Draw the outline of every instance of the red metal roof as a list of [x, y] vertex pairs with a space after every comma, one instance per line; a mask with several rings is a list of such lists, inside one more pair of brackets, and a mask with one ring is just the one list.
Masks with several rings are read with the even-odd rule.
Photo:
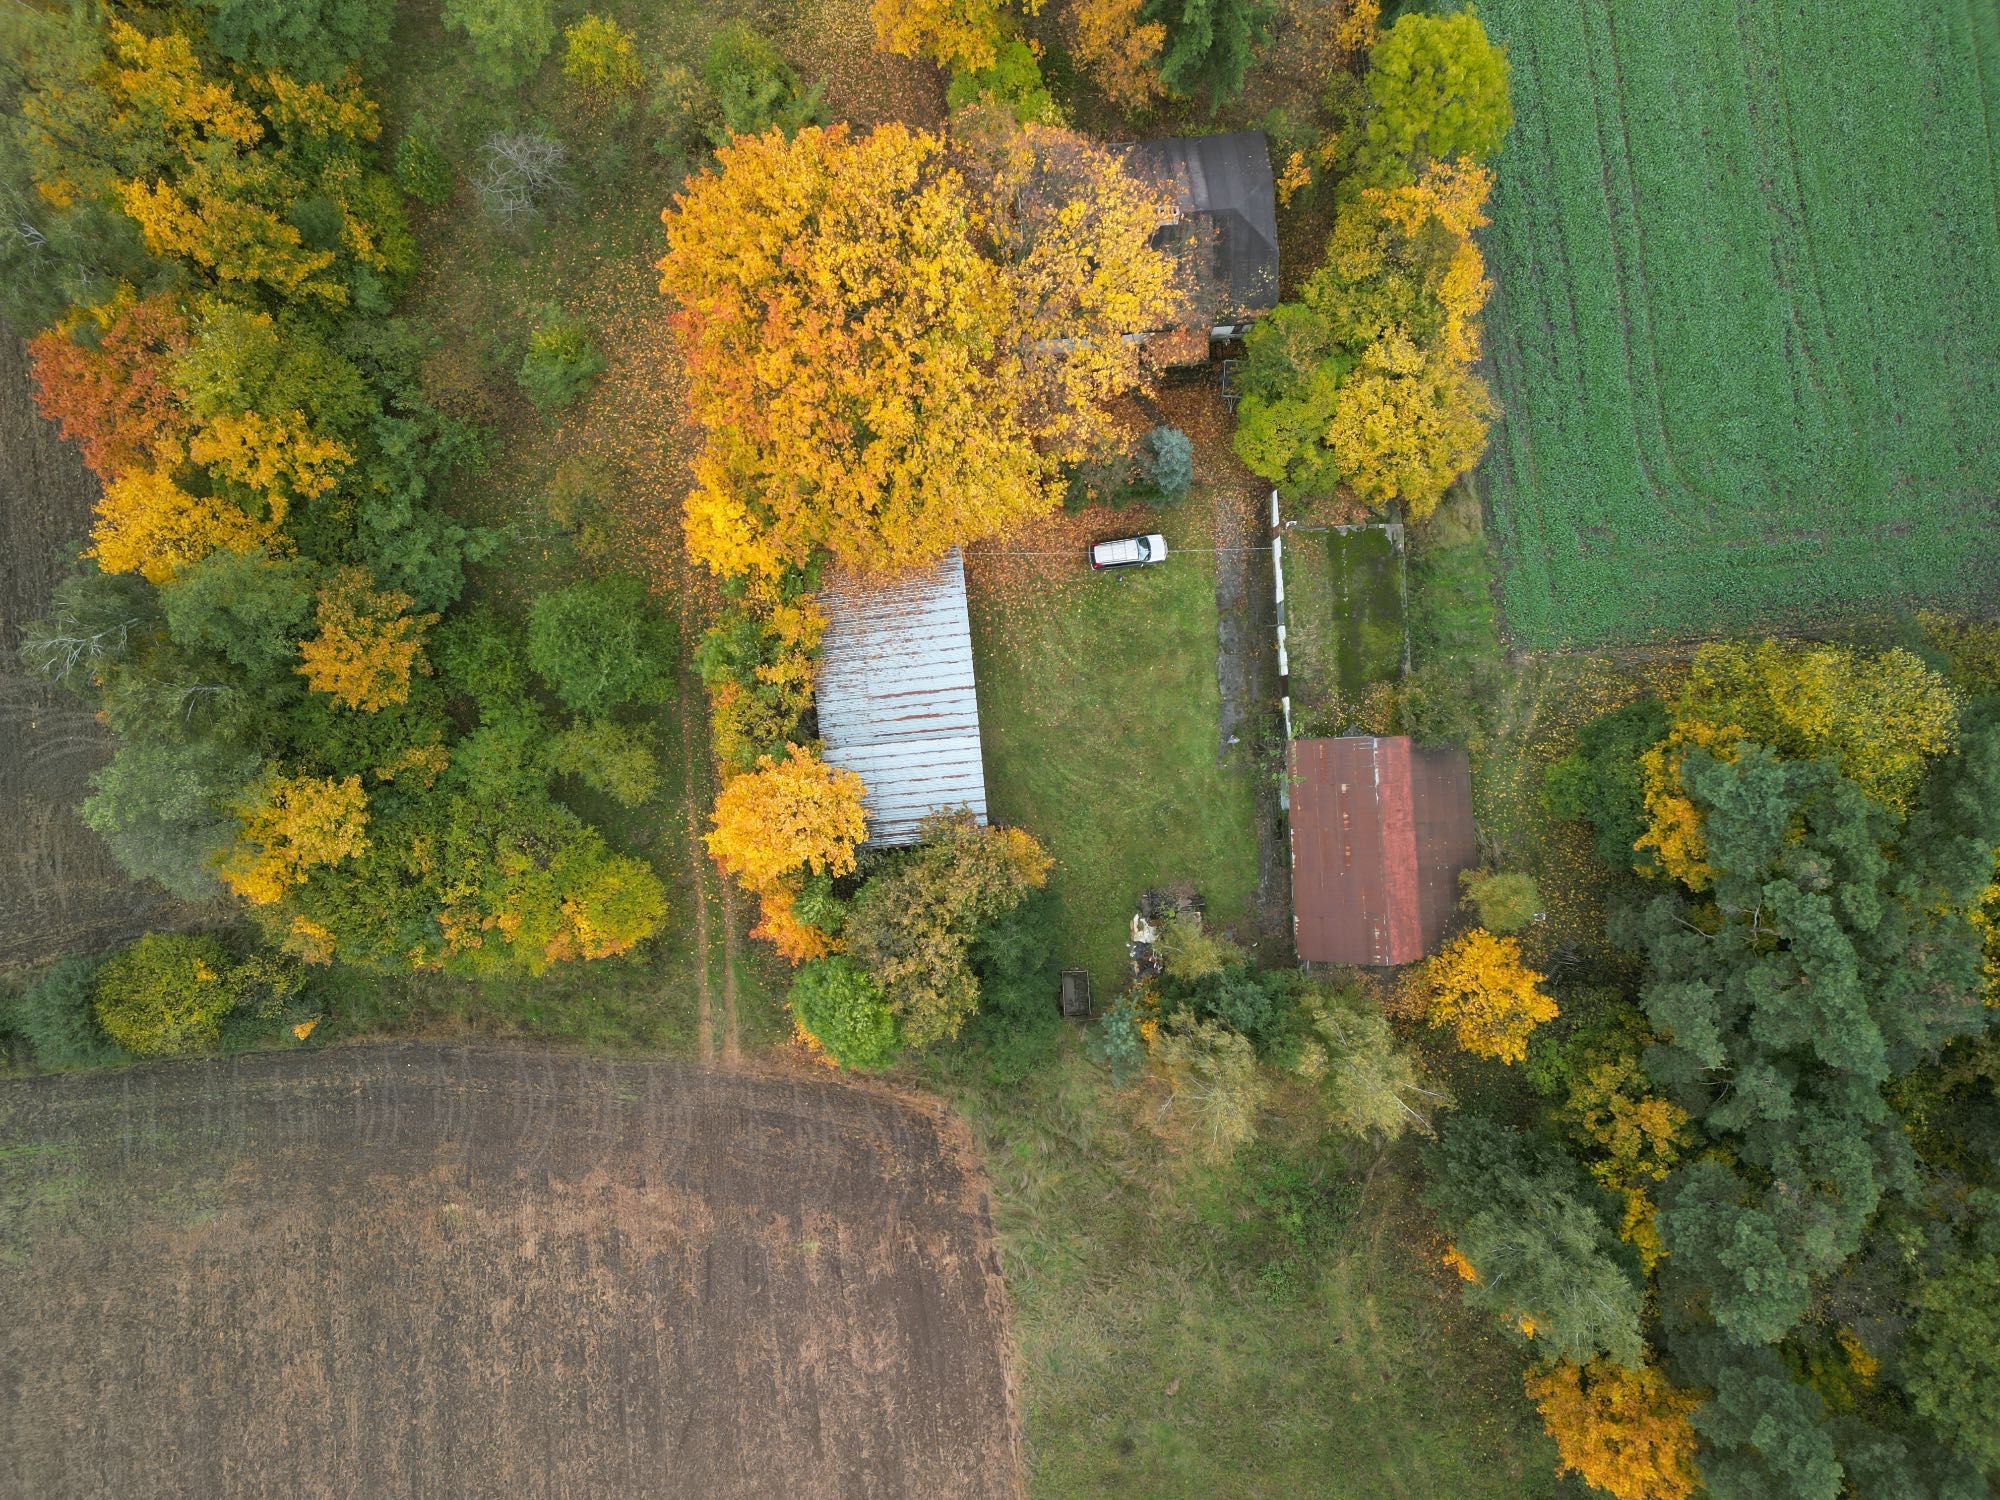
[[1458, 873], [1476, 862], [1468, 761], [1462, 749], [1417, 749], [1407, 737], [1348, 736], [1297, 740], [1290, 753], [1292, 880], [1296, 948], [1301, 959], [1355, 966], [1398, 965], [1416, 961], [1436, 949], [1458, 902]]

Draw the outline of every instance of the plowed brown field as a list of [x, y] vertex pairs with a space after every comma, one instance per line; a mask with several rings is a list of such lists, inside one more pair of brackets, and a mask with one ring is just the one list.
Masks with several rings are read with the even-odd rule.
[[1021, 1492], [1002, 1289], [981, 1180], [950, 1117], [886, 1093], [820, 1080], [481, 1048], [402, 1045], [279, 1054], [0, 1084], [0, 1494], [44, 1497], [121, 1495], [769, 1497], [1016, 1497]]

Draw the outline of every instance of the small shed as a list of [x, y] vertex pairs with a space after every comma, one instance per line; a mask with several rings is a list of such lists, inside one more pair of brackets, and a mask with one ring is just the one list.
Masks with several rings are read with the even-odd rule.
[[1391, 966], [1414, 962], [1436, 951], [1459, 900], [1459, 873], [1477, 862], [1468, 759], [1462, 748], [1417, 748], [1408, 737], [1346, 736], [1295, 740], [1290, 747], [1289, 781], [1295, 942], [1300, 959], [1352, 966]]
[[883, 580], [836, 572], [818, 598], [828, 617], [816, 685], [818, 726], [826, 761], [861, 776], [872, 847], [915, 843], [923, 818], [941, 811], [968, 807], [984, 824], [987, 807], [963, 558], [955, 548], [941, 563], [899, 579]]
[[1167, 193], [1177, 216], [1154, 235], [1153, 244], [1186, 257], [1192, 264], [1198, 287], [1197, 315], [1209, 320], [1211, 338], [1235, 338], [1278, 303], [1279, 261], [1275, 184], [1266, 136], [1261, 131], [1143, 141], [1124, 148], [1132, 174]]

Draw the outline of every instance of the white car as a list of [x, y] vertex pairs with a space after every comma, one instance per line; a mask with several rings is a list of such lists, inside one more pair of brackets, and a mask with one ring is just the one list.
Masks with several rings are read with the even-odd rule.
[[1165, 561], [1168, 555], [1167, 542], [1161, 534], [1098, 541], [1090, 548], [1089, 555], [1092, 568], [1099, 571], [1147, 565]]

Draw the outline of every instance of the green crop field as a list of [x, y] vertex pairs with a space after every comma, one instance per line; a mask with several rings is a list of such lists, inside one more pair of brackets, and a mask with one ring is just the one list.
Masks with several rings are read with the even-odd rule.
[[1524, 646], [1695, 634], [1901, 605], [1991, 600], [2000, 578], [2000, 21], [1993, 1], [1741, 0], [1486, 0], [1479, 13], [1510, 54], [1517, 123], [1500, 158], [1489, 254], [1499, 290], [1487, 318], [1496, 393], [1505, 409], [1486, 466], [1512, 636]]

